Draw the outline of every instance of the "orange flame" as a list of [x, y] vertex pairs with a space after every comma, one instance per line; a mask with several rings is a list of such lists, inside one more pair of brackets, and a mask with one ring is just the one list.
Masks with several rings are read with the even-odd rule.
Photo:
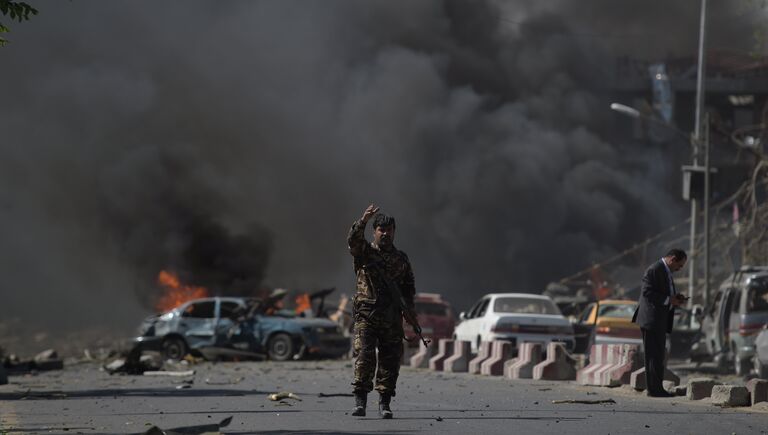
[[158, 285], [163, 288], [165, 292], [156, 303], [155, 308], [160, 312], [168, 311], [190, 300], [207, 297], [209, 295], [207, 289], [203, 287], [190, 286], [182, 284], [179, 278], [171, 272], [163, 270], [159, 274], [157, 280]]
[[311, 309], [311, 304], [309, 295], [306, 293], [300, 295], [295, 298], [295, 302], [296, 306], [295, 311], [298, 314], [302, 313], [307, 310]]

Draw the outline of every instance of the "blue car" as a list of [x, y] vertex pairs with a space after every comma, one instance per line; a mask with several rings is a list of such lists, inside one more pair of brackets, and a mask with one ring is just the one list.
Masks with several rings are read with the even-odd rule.
[[344, 336], [336, 323], [324, 318], [306, 318], [259, 314], [253, 310], [255, 300], [247, 298], [227, 297], [212, 297], [192, 300], [160, 315], [147, 318], [140, 327], [139, 335], [133, 340], [139, 350], [160, 350], [166, 359], [179, 360], [192, 350], [205, 354], [206, 349], [227, 349], [265, 356], [272, 360], [283, 361], [311, 356], [337, 358], [347, 354], [350, 348], [350, 338]]

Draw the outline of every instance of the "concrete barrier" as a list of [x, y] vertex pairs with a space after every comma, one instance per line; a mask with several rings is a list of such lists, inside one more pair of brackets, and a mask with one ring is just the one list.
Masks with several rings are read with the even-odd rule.
[[504, 370], [504, 376], [509, 379], [531, 379], [533, 376], [533, 368], [542, 361], [543, 344], [539, 343], [524, 343], [519, 344], [518, 357], [505, 363]]
[[[636, 390], [641, 391], [647, 388], [645, 368], [643, 367], [631, 373], [630, 380], [630, 385]], [[680, 378], [673, 372], [666, 368], [665, 367], [665, 371], [663, 381], [669, 381], [673, 382], [676, 386], [680, 384]]]
[[688, 380], [688, 384], [686, 397], [690, 400], [699, 400], [710, 397], [714, 386], [720, 385], [720, 383], [710, 378], [692, 378]]
[[473, 374], [479, 374], [481, 364], [490, 357], [491, 353], [491, 348], [492, 342], [482, 341], [478, 350], [477, 356], [470, 361], [468, 368], [468, 373]]
[[418, 347], [411, 347], [408, 342], [403, 341], [403, 352], [401, 358], [401, 362], [400, 360], [401, 365], [409, 363], [412, 356], [416, 354], [421, 349]]
[[764, 402], [768, 402], [768, 380], [760, 379], [752, 379], [746, 383], [746, 387], [750, 394], [750, 403], [753, 405], [757, 403]]
[[491, 356], [482, 363], [480, 371], [481, 375], [499, 376], [504, 374], [504, 368], [506, 361], [511, 360], [512, 346], [511, 342], [505, 341], [495, 341], [492, 343]]
[[446, 359], [443, 364], [443, 371], [456, 373], [468, 371], [469, 362], [471, 358], [471, 342], [467, 341], [455, 341], [453, 351], [454, 349], [453, 355]]
[[716, 385], [712, 388], [710, 400], [712, 404], [725, 407], [742, 406], [749, 406], [750, 395], [746, 387], [742, 386], [726, 385]]
[[429, 364], [430, 358], [434, 356], [436, 352], [437, 343], [433, 343], [429, 346], [425, 346], [423, 342], [420, 342], [419, 347], [419, 351], [410, 358], [409, 363], [411, 368], [429, 368]]
[[430, 370], [438, 371], [442, 371], [444, 366], [444, 361], [452, 355], [454, 346], [454, 340], [448, 339], [440, 339], [438, 345], [438, 351], [436, 355], [429, 359], [428, 366]]
[[533, 368], [533, 379], [538, 380], [576, 380], [576, 370], [563, 343], [553, 342], [547, 346], [547, 358]]
[[582, 385], [599, 385], [595, 379], [594, 373], [612, 364], [608, 363], [609, 353], [609, 345], [603, 344], [593, 344], [590, 349], [590, 353], [589, 364], [585, 367], [577, 372], [576, 382]]
[[609, 368], [598, 370], [595, 375], [599, 380], [601, 386], [613, 387], [623, 385], [630, 384], [632, 373], [644, 367], [644, 359], [639, 345], [625, 344], [617, 344], [611, 352], [612, 357], [615, 361]]

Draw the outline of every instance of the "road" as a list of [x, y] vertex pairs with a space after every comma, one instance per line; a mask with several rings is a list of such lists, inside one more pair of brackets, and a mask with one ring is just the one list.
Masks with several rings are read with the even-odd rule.
[[[221, 433], [242, 434], [292, 434], [297, 433], [346, 434], [395, 433], [443, 433], [632, 434], [638, 433], [715, 434], [768, 434], [768, 413], [743, 409], [721, 409], [710, 404], [679, 399], [651, 399], [625, 388], [608, 389], [579, 386], [571, 382], [515, 381], [473, 375], [440, 373], [403, 368], [397, 397], [393, 399], [394, 420], [380, 420], [376, 414], [376, 395], [369, 397], [369, 415], [362, 419], [348, 415], [354, 400], [349, 396], [351, 365], [349, 361], [307, 361], [285, 363], [264, 362], [201, 364], [191, 366], [197, 374], [186, 378], [111, 375], [99, 370], [98, 364], [88, 363], [66, 367], [64, 371], [42, 373], [35, 376], [12, 376], [9, 385], [0, 386], [0, 433], [112, 434], [143, 433], [153, 425], [166, 429], [184, 426], [214, 424], [232, 415], [233, 421]], [[552, 399], [596, 399], [614, 399], [616, 404], [553, 404]], [[284, 403], [269, 401], [267, 395], [279, 391], [294, 392], [301, 400], [286, 399]]]

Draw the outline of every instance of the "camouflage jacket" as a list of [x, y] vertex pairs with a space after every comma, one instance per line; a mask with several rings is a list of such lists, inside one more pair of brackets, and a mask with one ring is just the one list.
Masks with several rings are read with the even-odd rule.
[[412, 309], [414, 305], [415, 286], [413, 272], [407, 255], [393, 246], [390, 250], [383, 250], [366, 241], [364, 234], [366, 224], [359, 220], [352, 225], [348, 235], [348, 244], [350, 252], [354, 259], [354, 268], [356, 276], [356, 292], [354, 300], [354, 307], [356, 312], [367, 315], [374, 311], [378, 312], [384, 311], [400, 313], [401, 303], [395, 299], [394, 292], [390, 289], [390, 285], [396, 286], [402, 295], [407, 306]]

